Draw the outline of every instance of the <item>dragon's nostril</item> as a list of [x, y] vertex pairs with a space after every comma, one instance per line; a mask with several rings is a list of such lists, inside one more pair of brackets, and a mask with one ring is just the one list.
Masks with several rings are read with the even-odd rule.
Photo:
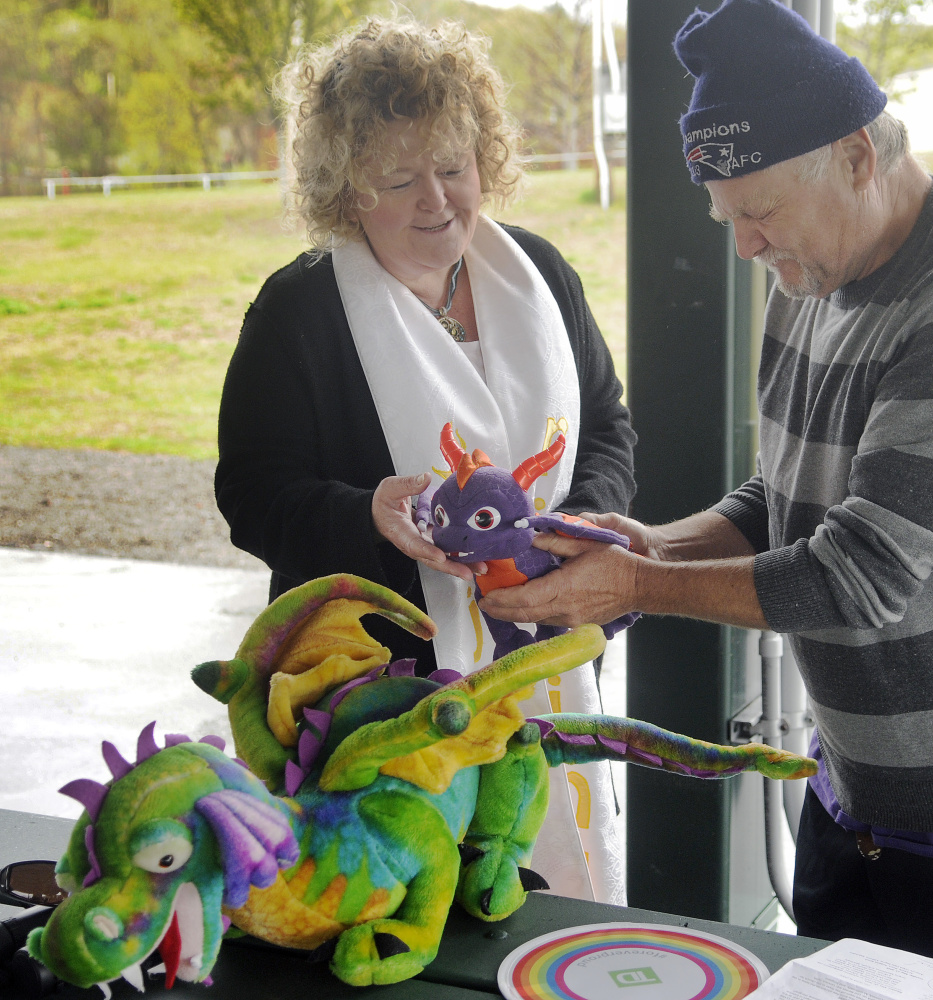
[[103, 907], [94, 907], [85, 915], [84, 922], [87, 933], [92, 936], [104, 941], [112, 941], [122, 937], [124, 930], [123, 924], [119, 917], [113, 911]]

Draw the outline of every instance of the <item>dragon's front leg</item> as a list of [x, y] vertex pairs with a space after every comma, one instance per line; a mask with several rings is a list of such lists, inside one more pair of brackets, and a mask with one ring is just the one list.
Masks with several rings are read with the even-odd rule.
[[481, 769], [477, 803], [472, 822], [461, 846], [462, 868], [456, 898], [467, 911], [480, 919], [494, 921], [507, 917], [521, 906], [529, 889], [548, 889], [547, 882], [528, 867], [537, 835], [544, 820], [548, 803], [548, 766], [540, 747], [540, 729], [533, 723], [525, 723], [508, 742], [505, 756], [497, 762], [485, 765]]
[[459, 867], [459, 855], [454, 838], [439, 810], [417, 797], [392, 791], [374, 792], [361, 801], [359, 811], [369, 829], [384, 842], [388, 856], [395, 858], [392, 866], [402, 869], [414, 866], [416, 870], [408, 882], [405, 898], [393, 916], [374, 920], [349, 928], [340, 935], [331, 964], [333, 974], [353, 986], [383, 985], [407, 980], [421, 972], [436, 956], [456, 886]]

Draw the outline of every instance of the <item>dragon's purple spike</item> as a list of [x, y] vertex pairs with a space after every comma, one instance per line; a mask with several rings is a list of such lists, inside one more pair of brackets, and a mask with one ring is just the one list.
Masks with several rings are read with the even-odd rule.
[[330, 704], [331, 711], [334, 711], [338, 705], [349, 692], [356, 687], [374, 681], [380, 676], [384, 669], [384, 665], [379, 665], [367, 673], [348, 682], [338, 689], [331, 699]]
[[222, 925], [222, 929], [224, 934], [228, 931], [232, 923], [231, 919], [224, 913], [221, 918]]
[[294, 796], [305, 777], [305, 772], [290, 759], [286, 761], [285, 770], [286, 795]]
[[532, 717], [527, 719], [526, 721], [536, 724], [540, 731], [542, 740], [543, 739], [548, 736], [555, 728], [555, 724], [547, 720]]
[[167, 748], [176, 746], [185, 743], [193, 742], [188, 735], [182, 734], [166, 734], [165, 739], [165, 747]]
[[303, 708], [304, 719], [319, 733], [321, 740], [326, 739], [330, 726], [332, 717], [330, 713], [325, 711], [309, 708]]
[[600, 744], [617, 753], [621, 756], [625, 755], [628, 751], [629, 747], [626, 742], [612, 739], [598, 734], [597, 739]]
[[249, 770], [249, 766], [243, 759], [239, 758], [234, 758], [234, 762], [239, 765], [245, 769]]
[[654, 766], [660, 768], [662, 765], [662, 758], [655, 754], [630, 746], [629, 751], [634, 758], [645, 763], [650, 766]]
[[142, 730], [138, 738], [137, 745], [137, 756], [136, 765], [138, 765], [156, 754], [160, 749], [155, 740], [154, 733], [156, 723], [154, 720]]
[[227, 742], [221, 737], [217, 735], [207, 735], [200, 739], [198, 742], [210, 745], [219, 750], [224, 751]]
[[428, 675], [428, 679], [442, 685], [446, 685], [452, 683], [461, 679], [462, 675], [456, 670], [449, 668], [441, 668]]
[[563, 742], [573, 745], [596, 745], [596, 740], [592, 735], [584, 734], [571, 734], [558, 731], [557, 736]]
[[101, 746], [103, 758], [109, 769], [113, 778], [117, 781], [124, 776], [132, 769], [133, 765], [126, 761], [112, 742], [104, 741]]
[[322, 747], [322, 739], [310, 730], [304, 730], [300, 736], [298, 748], [299, 758], [299, 764], [303, 770], [309, 769], [317, 757]]
[[93, 823], [97, 820], [104, 800], [109, 790], [107, 786], [90, 779], [77, 779], [63, 786], [59, 791], [63, 794], [77, 800], [87, 811]]
[[405, 658], [396, 660], [389, 664], [387, 672], [388, 676], [393, 677], [414, 676], [415, 671], [416, 659], [412, 658]]
[[83, 881], [82, 886], [85, 888], [93, 884], [102, 877], [102, 873], [96, 853], [94, 843], [94, 826], [88, 825], [85, 829], [85, 845], [88, 853], [90, 864], [90, 869]]

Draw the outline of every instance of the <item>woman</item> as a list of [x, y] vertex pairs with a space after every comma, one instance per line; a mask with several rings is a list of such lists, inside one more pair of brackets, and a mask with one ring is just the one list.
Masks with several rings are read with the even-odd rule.
[[[428, 611], [440, 627], [432, 649], [379, 617], [367, 619], [366, 628], [398, 657], [416, 657], [421, 675], [441, 666], [467, 672], [490, 662], [492, 643], [478, 624], [469, 568], [451, 561], [420, 536], [411, 519], [411, 498], [430, 486], [429, 469], [445, 467], [439, 448], [440, 429], [450, 420], [470, 451], [479, 447], [499, 466], [514, 468], [563, 431], [568, 445], [559, 466], [535, 483], [537, 506], [566, 511], [626, 509], [634, 493], [632, 453], [635, 438], [607, 349], [586, 304], [578, 277], [550, 244], [521, 229], [498, 226], [479, 212], [484, 198], [508, 199], [518, 186], [517, 132], [502, 107], [502, 84], [480, 44], [456, 23], [430, 30], [413, 22], [371, 20], [326, 48], [309, 52], [286, 73], [294, 92], [294, 165], [299, 206], [313, 249], [271, 277], [249, 309], [225, 382], [220, 415], [216, 495], [235, 544], [263, 559], [272, 570], [271, 598], [308, 579], [348, 571], [388, 586]], [[620, 858], [611, 838], [586, 846], [617, 874], [590, 878], [581, 850], [567, 851], [566, 828], [560, 836], [539, 839], [542, 873], [562, 894], [621, 901]], [[599, 711], [593, 668], [587, 664], [537, 696], [535, 711]], [[583, 824], [586, 799], [600, 815], [589, 823], [590, 833], [615, 819], [605, 764], [601, 775], [572, 777]], [[548, 824], [574, 826], [572, 799], [563, 773], [555, 772]]]

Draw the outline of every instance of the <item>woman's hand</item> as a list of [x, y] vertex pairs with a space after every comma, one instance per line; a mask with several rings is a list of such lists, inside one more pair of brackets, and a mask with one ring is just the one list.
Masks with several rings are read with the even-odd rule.
[[423, 537], [412, 519], [411, 497], [420, 495], [429, 486], [431, 479], [428, 473], [415, 476], [388, 477], [381, 482], [374, 493], [372, 504], [372, 519], [377, 536], [392, 544], [407, 556], [435, 570], [472, 582], [473, 570], [467, 565], [448, 560], [444, 552]]

